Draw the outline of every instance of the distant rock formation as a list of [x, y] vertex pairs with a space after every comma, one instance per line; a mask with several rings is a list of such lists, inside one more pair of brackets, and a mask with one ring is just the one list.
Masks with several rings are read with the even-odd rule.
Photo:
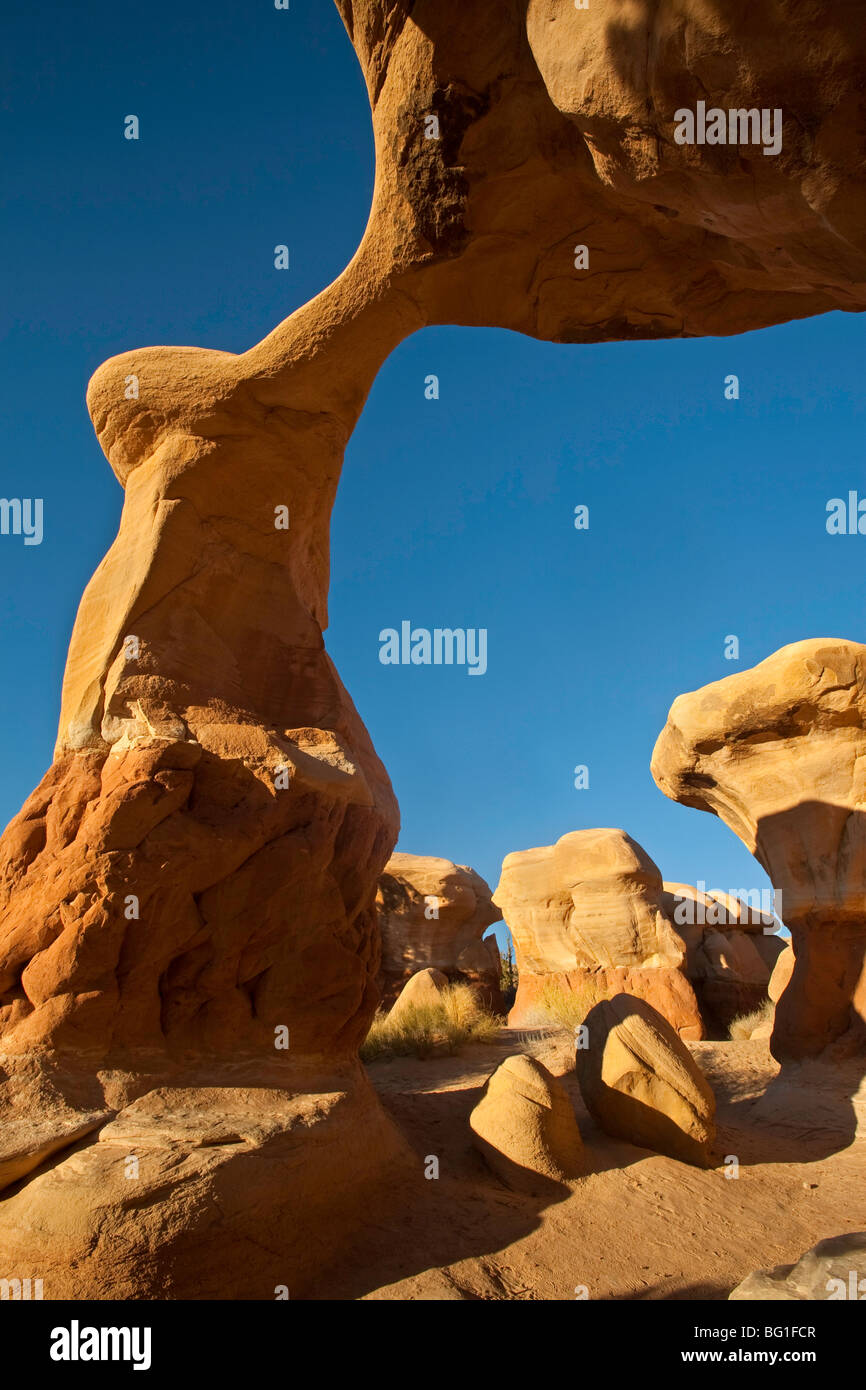
[[817, 1054], [838, 1039], [843, 1050], [866, 1052], [866, 726], [866, 646], [838, 639], [813, 639], [788, 645], [752, 668], [676, 698], [652, 756], [652, 772], [659, 787], [675, 801], [717, 814], [745, 843], [765, 869], [781, 899], [780, 914], [791, 933], [794, 957], [793, 974], [778, 1002], [771, 1046], [779, 1062]]
[[778, 934], [766, 934], [766, 917], [735, 896], [727, 894], [705, 894], [689, 884], [664, 883], [665, 893], [670, 895], [669, 910], [676, 929], [685, 944], [686, 952], [683, 968], [694, 987], [707, 1034], [725, 1038], [734, 1018], [752, 1013], [767, 1000], [771, 972], [786, 943]]
[[379, 984], [383, 1004], [388, 1008], [413, 973], [429, 966], [453, 980], [472, 984], [484, 1005], [498, 1012], [502, 1009], [499, 950], [494, 937], [482, 939], [488, 927], [502, 918], [498, 909], [493, 905], [489, 885], [471, 868], [440, 858], [401, 853], [392, 854], [378, 882], [376, 905], [382, 940], [382, 957]]
[[771, 970], [785, 943], [781, 936], [764, 934], [769, 916], [732, 894], [704, 892], [688, 884], [666, 882], [646, 852], [621, 829], [572, 831], [554, 846], [508, 855], [494, 896], [512, 932], [519, 974], [518, 994], [508, 1022], [519, 1027], [542, 1022], [553, 990], [584, 994], [588, 1006], [622, 991], [647, 1000], [686, 1040], [726, 1036], [732, 1019], [758, 1009], [766, 1000]]
[[790, 944], [785, 944], [777, 958], [767, 988], [769, 1005], [765, 1012], [765, 1016], [756, 1021], [749, 1034], [751, 1040], [761, 1039], [769, 1041], [772, 1037], [775, 1018], [775, 1007], [790, 979], [793, 972], [794, 956]]
[[698, 1166], [710, 1166], [715, 1135], [715, 1100], [712, 1090], [688, 1050], [667, 1021], [645, 1001], [623, 993], [592, 1008], [585, 1022], [586, 1038], [579, 1041], [576, 1053], [577, 1075], [584, 1101], [594, 1118], [607, 1133]]
[[540, 1020], [539, 1011], [551, 989], [583, 993], [590, 1002], [625, 991], [652, 1004], [684, 1039], [700, 1039], [704, 1033], [696, 995], [684, 971], [685, 947], [671, 916], [672, 898], [664, 892], [661, 872], [642, 848], [621, 829], [593, 829], [571, 832], [551, 846], [512, 853], [505, 858], [494, 899], [511, 931], [519, 974], [518, 992], [508, 1023], [520, 1027]]

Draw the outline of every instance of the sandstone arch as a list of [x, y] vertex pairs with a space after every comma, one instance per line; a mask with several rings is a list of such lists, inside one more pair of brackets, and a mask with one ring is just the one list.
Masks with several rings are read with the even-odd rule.
[[[861, 129], [857, 117], [864, 38], [851, 8], [837, 2], [807, 31], [795, 0], [776, 7], [787, 27], [785, 48], [768, 46], [763, 23], [744, 10], [728, 35], [711, 11], [682, 0], [646, 5], [625, 55], [631, 87], [611, 54], [611, 25], [633, 15], [625, 0], [594, 7], [591, 31], [544, 0], [493, 6], [482, 0], [340, 0], [339, 8], [368, 82], [376, 147], [376, 181], [368, 227], [355, 257], [336, 282], [242, 355], [188, 348], [143, 348], [109, 360], [93, 377], [87, 399], [99, 441], [127, 492], [117, 540], [86, 590], [71, 641], [54, 764], [0, 841], [0, 1102], [6, 1146], [19, 1176], [75, 1133], [102, 1125], [101, 1139], [8, 1199], [0, 1216], [0, 1247], [10, 1254], [26, 1208], [38, 1273], [51, 1267], [64, 1294], [105, 1294], [103, 1275], [58, 1235], [55, 1182], [81, 1192], [82, 1232], [95, 1221], [122, 1243], [122, 1185], [113, 1187], [106, 1156], [144, 1130], [151, 1145], [193, 1143], [179, 1115], [221, 1106], [214, 1089], [253, 1082], [298, 1098], [282, 1137], [318, 1095], [345, 1095], [354, 1134], [370, 1139], [355, 1185], [406, 1158], [365, 1091], [354, 1053], [374, 1008], [378, 950], [372, 894], [397, 835], [397, 809], [387, 776], [321, 642], [327, 618], [328, 522], [344, 449], [380, 363], [404, 336], [429, 323], [497, 325], [561, 343], [730, 333], [866, 302]], [[777, 105], [787, 107], [783, 156], [675, 146], [672, 109], [704, 92], [720, 104]], [[187, 1264], [166, 1259], [124, 1266], [118, 1286], [145, 1296], [168, 1283], [175, 1297], [201, 1292]], [[227, 1271], [261, 1215], [241, 1205], [236, 1224], [217, 1241]], [[259, 1131], [237, 1096], [225, 1132]], [[589, 274], [574, 270], [574, 243], [592, 248]], [[290, 1030], [287, 1056], [274, 1057], [274, 1028]], [[275, 506], [290, 506], [289, 532], [274, 529]], [[440, 140], [425, 140], [424, 116], [439, 115]], [[196, 1217], [188, 1212], [185, 1243], [196, 1252]], [[124, 396], [128, 374], [139, 376], [139, 399]], [[126, 637], [138, 638], [140, 655], [129, 659]], [[194, 1165], [205, 1190], [218, 1179]], [[706, 61], [720, 42], [726, 62]]]

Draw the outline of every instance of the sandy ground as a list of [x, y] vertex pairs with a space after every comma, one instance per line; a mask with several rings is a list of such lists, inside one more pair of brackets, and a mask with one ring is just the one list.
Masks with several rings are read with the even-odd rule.
[[[593, 1300], [722, 1300], [750, 1270], [793, 1262], [820, 1238], [866, 1228], [866, 1089], [860, 1066], [802, 1067], [781, 1076], [765, 1042], [691, 1043], [691, 1050], [717, 1093], [719, 1166], [703, 1171], [608, 1137], [591, 1120], [580, 1098], [567, 1039], [505, 1029], [496, 1044], [464, 1048], [461, 1055], [376, 1061], [367, 1069], [378, 1094], [418, 1155], [419, 1179], [410, 1190], [395, 1192], [385, 1214], [375, 1212], [342, 1263], [311, 1296], [332, 1299], [423, 1300], [573, 1300], [580, 1288]], [[588, 1175], [562, 1190], [562, 1200], [542, 1201], [513, 1193], [494, 1178], [472, 1146], [468, 1118], [486, 1078], [505, 1056], [528, 1050], [564, 1080], [572, 1098], [588, 1156]], [[424, 1158], [438, 1156], [440, 1178], [423, 1178]], [[724, 1160], [734, 1154], [739, 1160], [739, 1177], [726, 1178]]]

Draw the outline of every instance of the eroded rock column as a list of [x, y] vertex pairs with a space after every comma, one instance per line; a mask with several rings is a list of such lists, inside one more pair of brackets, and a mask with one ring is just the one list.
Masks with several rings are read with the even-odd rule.
[[814, 1055], [844, 1036], [846, 1048], [866, 1051], [866, 798], [866, 646], [838, 639], [813, 639], [788, 645], [755, 667], [676, 698], [652, 758], [652, 773], [659, 787], [672, 799], [717, 815], [737, 834], [766, 870], [776, 890], [777, 910], [792, 934], [795, 962], [792, 977], [777, 1005], [771, 1050], [780, 1061]]

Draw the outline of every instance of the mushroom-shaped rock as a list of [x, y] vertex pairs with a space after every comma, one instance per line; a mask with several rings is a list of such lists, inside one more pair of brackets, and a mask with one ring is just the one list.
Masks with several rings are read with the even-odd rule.
[[536, 1192], [550, 1190], [550, 1183], [565, 1183], [579, 1176], [583, 1166], [583, 1146], [572, 1104], [562, 1084], [542, 1063], [531, 1057], [519, 1054], [507, 1058], [488, 1079], [481, 1098], [471, 1113], [470, 1122], [475, 1144], [491, 1168], [510, 1188]]
[[584, 1101], [597, 1122], [608, 1134], [698, 1166], [709, 1166], [715, 1133], [715, 1100], [711, 1088], [690, 1053], [668, 1022], [645, 1001], [623, 993], [594, 1007], [586, 1017], [586, 1032], [576, 1053], [577, 1074]]
[[659, 787], [672, 799], [716, 814], [743, 840], [765, 869], [775, 887], [778, 911], [791, 932], [796, 960], [791, 980], [777, 1011], [771, 1050], [780, 1061], [817, 1054], [844, 1033], [851, 1048], [866, 1048], [866, 727], [866, 646], [838, 639], [815, 639], [786, 646], [750, 670], [738, 673], [676, 699], [652, 757], [652, 773]]
[[394, 852], [379, 879], [376, 902], [382, 940], [382, 960], [379, 981], [383, 1001], [388, 1004], [396, 997], [409, 977], [419, 970], [430, 968], [475, 987], [486, 1007], [501, 1009], [498, 949], [494, 940], [481, 940], [488, 927], [500, 919], [500, 911], [493, 906], [489, 884], [471, 868], [443, 858]]
[[389, 1016], [394, 1019], [404, 1015], [410, 1010], [434, 1006], [439, 1003], [442, 993], [449, 985], [448, 977], [443, 973], [434, 969], [424, 969], [417, 972], [409, 978], [392, 1007]]
[[565, 835], [555, 845], [508, 854], [493, 900], [502, 911], [514, 941], [519, 980], [517, 996], [508, 1023], [521, 1027], [535, 1020], [548, 989], [587, 993], [594, 998], [626, 992], [646, 999], [664, 1015], [681, 1036], [695, 1041], [704, 1035], [696, 996], [683, 970], [684, 944], [671, 920], [660, 871], [643, 848], [620, 828], [581, 830]]
[[779, 1265], [770, 1270], [756, 1271], [748, 1275], [729, 1295], [729, 1301], [833, 1301], [863, 1298], [861, 1280], [866, 1280], [866, 1230], [824, 1239], [806, 1253], [793, 1265]]

